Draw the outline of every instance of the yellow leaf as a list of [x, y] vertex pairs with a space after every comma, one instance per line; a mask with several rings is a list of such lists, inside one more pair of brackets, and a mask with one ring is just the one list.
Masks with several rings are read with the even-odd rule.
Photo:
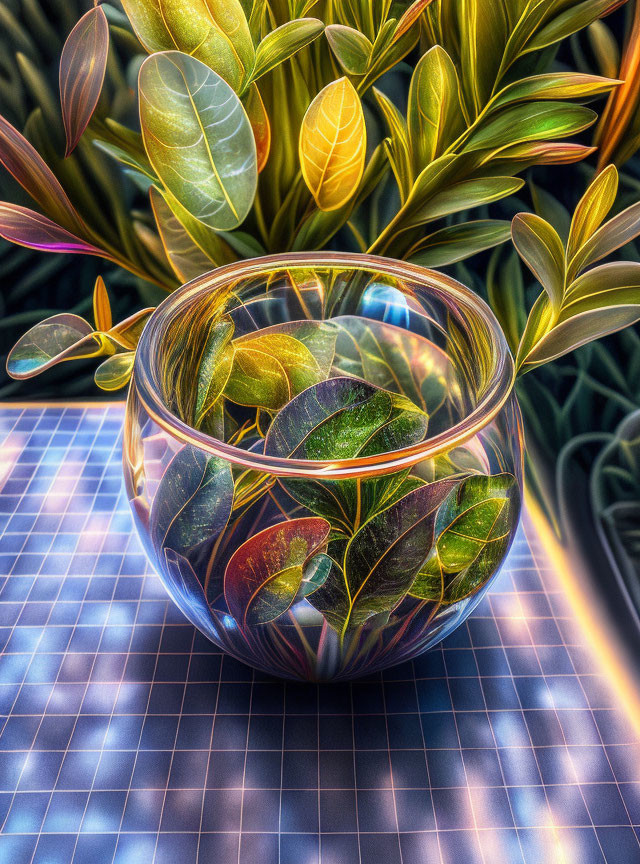
[[96, 329], [102, 331], [108, 331], [112, 326], [112, 316], [109, 299], [104, 281], [102, 277], [98, 276], [95, 281], [93, 297], [93, 307]]
[[614, 203], [618, 188], [618, 174], [615, 166], [610, 165], [596, 177], [587, 190], [578, 205], [573, 218], [567, 248], [567, 259], [570, 263], [574, 256], [598, 229], [606, 217]]
[[102, 389], [108, 391], [114, 391], [122, 388], [128, 383], [132, 373], [135, 357], [135, 352], [128, 352], [113, 355], [103, 362], [97, 369], [94, 375], [95, 383]]
[[355, 89], [348, 78], [344, 77], [331, 83], [319, 93], [308, 108], [302, 124], [299, 143], [299, 154], [303, 177], [319, 208], [324, 211], [336, 210], [345, 204], [357, 190], [364, 171], [366, 148], [366, 130], [362, 105]]

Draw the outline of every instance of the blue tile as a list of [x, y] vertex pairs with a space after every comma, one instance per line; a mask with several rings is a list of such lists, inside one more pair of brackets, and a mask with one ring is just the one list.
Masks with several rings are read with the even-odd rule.
[[399, 838], [397, 834], [373, 833], [369, 834], [364, 833], [360, 835], [361, 864], [378, 864], [382, 860], [387, 864], [401, 864]]
[[318, 824], [318, 797], [316, 791], [303, 791], [283, 790], [281, 800], [280, 830], [284, 832], [317, 833], [319, 829]]
[[243, 796], [242, 817], [241, 828], [242, 832], [278, 832], [280, 815], [280, 793], [279, 789], [259, 790], [245, 790]]
[[128, 795], [123, 816], [121, 830], [129, 832], [155, 832], [159, 828], [164, 796], [164, 792], [160, 790], [132, 789]]

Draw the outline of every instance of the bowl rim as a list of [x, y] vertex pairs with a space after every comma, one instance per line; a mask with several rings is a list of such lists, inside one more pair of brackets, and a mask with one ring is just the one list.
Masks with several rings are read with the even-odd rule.
[[[477, 294], [446, 274], [403, 261], [360, 253], [318, 252], [293, 252], [240, 260], [205, 273], [171, 293], [154, 311], [145, 326], [137, 347], [129, 398], [136, 393], [150, 417], [174, 438], [245, 468], [280, 476], [313, 477], [327, 479], [344, 479], [388, 473], [412, 466], [423, 459], [432, 458], [463, 444], [491, 422], [511, 395], [515, 379], [515, 366], [503, 332], [491, 309]], [[167, 321], [174, 317], [177, 307], [228, 282], [276, 268], [285, 269], [292, 266], [316, 267], [337, 267], [375, 271], [447, 293], [483, 322], [492, 340], [494, 367], [482, 399], [471, 412], [447, 430], [409, 447], [372, 456], [328, 461], [283, 458], [251, 452], [211, 437], [187, 424], [168, 409], [149, 370], [155, 367], [162, 332]]]

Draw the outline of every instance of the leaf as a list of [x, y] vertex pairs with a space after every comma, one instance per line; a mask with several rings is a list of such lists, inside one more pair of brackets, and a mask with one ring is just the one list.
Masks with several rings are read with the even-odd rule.
[[218, 457], [206, 455], [192, 445], [186, 445], [176, 454], [168, 465], [158, 487], [151, 507], [150, 524], [150, 533], [154, 548], [161, 563], [163, 558], [163, 550], [169, 548], [188, 558], [201, 545], [215, 540], [225, 528], [231, 512], [234, 486], [230, 463]]
[[215, 230], [229, 230], [238, 226], [244, 219], [252, 206], [257, 184], [256, 144], [250, 123], [239, 99], [223, 79], [198, 60], [175, 50], [149, 56], [141, 66], [139, 77], [140, 115], [144, 145], [153, 168], [166, 187], [192, 216]]
[[291, 336], [285, 334], [257, 335], [250, 334], [235, 341], [232, 370], [224, 392], [229, 399], [237, 404], [263, 408], [274, 411], [279, 410], [296, 395], [325, 377], [315, 357], [303, 343]]
[[112, 326], [112, 315], [108, 295], [104, 281], [102, 277], [98, 276], [95, 282], [93, 296], [93, 309], [95, 324], [97, 330], [108, 331]]
[[599, 266], [589, 271], [572, 283], [568, 291], [560, 314], [552, 329], [548, 326], [539, 328], [526, 346], [520, 345], [518, 364], [526, 371], [563, 355], [584, 344], [620, 329], [640, 319], [640, 263], [618, 262]]
[[524, 53], [540, 50], [558, 42], [586, 27], [594, 21], [604, 15], [617, 5], [616, 0], [584, 0], [580, 3], [574, 3], [568, 8], [553, 18], [532, 37], [528, 42]]
[[448, 604], [456, 602], [478, 591], [495, 572], [507, 549], [517, 521], [517, 505], [519, 498], [516, 480], [513, 475], [506, 473], [492, 476], [474, 475], [466, 479], [450, 493], [439, 509], [435, 521], [435, 549], [411, 587], [411, 596]]
[[388, 156], [400, 193], [403, 203], [410, 193], [414, 177], [414, 173], [411, 161], [409, 135], [406, 121], [400, 112], [391, 100], [377, 88], [373, 88], [374, 95], [386, 123], [389, 132], [390, 138], [385, 141]]
[[13, 378], [21, 380], [33, 377], [62, 361], [84, 357], [96, 356], [104, 352], [105, 345], [95, 334], [90, 324], [82, 318], [76, 315], [64, 313], [49, 318], [37, 324], [21, 337], [9, 353], [7, 360], [7, 372]]
[[299, 156], [303, 177], [319, 208], [324, 211], [338, 210], [357, 192], [364, 171], [366, 148], [366, 131], [363, 111], [359, 96], [347, 78], [341, 78], [326, 86], [315, 98], [307, 110], [301, 126], [299, 142]]
[[109, 42], [109, 27], [103, 8], [99, 6], [95, 6], [82, 16], [73, 28], [64, 45], [60, 59], [59, 82], [62, 113], [67, 142], [65, 156], [69, 155], [76, 146], [95, 110], [103, 84], [107, 61]]
[[250, 74], [254, 63], [254, 47], [246, 17], [239, 0], [143, 0], [123, 0], [123, 6], [138, 38], [148, 52], [171, 52], [175, 49], [205, 64], [227, 82], [230, 87], [239, 93]]
[[414, 0], [414, 2], [408, 7], [399, 20], [394, 35], [394, 41], [396, 41], [413, 27], [413, 26], [433, 0]]
[[507, 146], [498, 151], [498, 156], [491, 156], [491, 164], [497, 167], [508, 161], [515, 164], [519, 167], [510, 169], [513, 174], [530, 166], [539, 165], [570, 164], [583, 160], [595, 152], [596, 148], [572, 143], [539, 141], [534, 141]]
[[251, 84], [243, 100], [243, 104], [253, 131], [256, 144], [258, 173], [262, 172], [268, 160], [271, 147], [271, 124], [260, 92], [256, 84]]
[[582, 247], [571, 262], [569, 270], [571, 275], [578, 273], [586, 267], [596, 262], [637, 237], [640, 233], [640, 202], [632, 205], [614, 217], [598, 229]]
[[287, 22], [266, 35], [259, 44], [256, 50], [255, 66], [252, 73], [252, 80], [256, 80], [270, 71], [316, 39], [324, 30], [323, 22], [314, 18], [304, 18]]
[[313, 517], [290, 520], [274, 525], [252, 536], [237, 549], [227, 564], [224, 579], [224, 595], [231, 613], [241, 627], [268, 623], [286, 612], [296, 597], [301, 586], [305, 568], [310, 559], [326, 544], [331, 527], [326, 520]]
[[162, 244], [170, 264], [175, 273], [183, 284], [213, 268], [213, 261], [197, 246], [179, 220], [174, 214], [161, 193], [156, 187], [151, 186], [149, 190], [150, 200], [152, 209]]
[[460, 21], [459, 30], [460, 82], [467, 108], [467, 113], [472, 119], [479, 115], [492, 93], [495, 85], [504, 47], [508, 36], [509, 26], [506, 13], [507, 3], [497, 3], [493, 0], [458, 0], [458, 13]]
[[370, 40], [361, 32], [343, 24], [331, 24], [325, 28], [326, 37], [335, 56], [343, 70], [350, 75], [359, 76], [365, 73], [371, 57], [373, 46]]
[[407, 220], [403, 227], [417, 227], [427, 222], [458, 212], [491, 203], [516, 193], [524, 184], [523, 179], [510, 177], [488, 177], [453, 183], [447, 189], [434, 195], [424, 206], [416, 209]]
[[[62, 186], [46, 163], [35, 149], [5, 118], [0, 115], [0, 161], [9, 172], [42, 209], [53, 222], [57, 223], [69, 232], [81, 235], [84, 231], [84, 225]], [[2, 209], [12, 207], [16, 213], [30, 214], [34, 212], [17, 205], [2, 204]], [[2, 214], [2, 224], [7, 216]], [[34, 214], [43, 219], [39, 214]]]
[[436, 510], [450, 491], [459, 483], [458, 479], [446, 479], [415, 489], [367, 521], [346, 544], [344, 555], [320, 588], [306, 599], [323, 614], [328, 624], [343, 635], [350, 629], [363, 625], [371, 617], [381, 612], [390, 612], [408, 592], [432, 545]]
[[488, 109], [492, 111], [517, 102], [547, 99], [557, 100], [566, 99], [589, 99], [609, 92], [620, 83], [617, 79], [612, 79], [594, 75], [574, 72], [558, 72], [541, 74], [521, 79], [513, 82], [505, 87], [492, 99]]
[[446, 266], [506, 242], [511, 237], [511, 226], [508, 221], [487, 219], [457, 224], [437, 231], [420, 241], [419, 246], [410, 251], [408, 258], [412, 263], [427, 267], [439, 267]]
[[100, 364], [94, 374], [94, 379], [97, 386], [106, 391], [116, 391], [127, 385], [132, 375], [135, 356], [135, 352], [126, 352], [112, 355]]
[[598, 174], [589, 186], [576, 208], [572, 221], [567, 248], [567, 260], [571, 261], [578, 252], [599, 228], [614, 204], [618, 188], [618, 173], [614, 165], [610, 165], [605, 170]]
[[592, 23], [587, 29], [587, 36], [593, 53], [602, 74], [612, 78], [616, 78], [620, 69], [620, 50], [616, 38], [609, 28], [602, 21], [598, 20]]
[[553, 227], [542, 218], [534, 214], [521, 213], [515, 216], [512, 223], [512, 236], [514, 245], [520, 256], [546, 291], [555, 312], [559, 311], [563, 297], [565, 279], [564, 248], [561, 239]]
[[17, 244], [36, 250], [62, 253], [66, 252], [92, 255], [109, 258], [108, 254], [58, 225], [48, 218], [28, 208], [5, 202], [0, 202], [0, 237]]
[[464, 117], [460, 102], [458, 77], [452, 60], [443, 48], [436, 45], [424, 55], [418, 63], [412, 77], [408, 100], [408, 111], [407, 118], [412, 161], [415, 169], [419, 171], [443, 153], [449, 145], [453, 143], [465, 129]]
[[143, 330], [151, 314], [155, 311], [154, 308], [146, 308], [135, 313], [112, 327], [106, 335], [120, 346], [128, 350], [135, 350]]
[[388, 323], [359, 315], [355, 316], [341, 316], [331, 319], [338, 329], [335, 368], [341, 374], [347, 374], [362, 378], [377, 387], [403, 395], [428, 415], [434, 414], [444, 401], [450, 372], [450, 364], [445, 354], [432, 343], [423, 337]]
[[[279, 457], [334, 461], [368, 456], [392, 451], [417, 443], [425, 437], [428, 417], [405, 397], [388, 392], [359, 379], [339, 377], [329, 379], [307, 389], [289, 403], [277, 414], [268, 431], [265, 443], [265, 453]], [[377, 478], [362, 480], [321, 480], [280, 478], [280, 482], [291, 497], [318, 515], [328, 519], [337, 530], [348, 533], [374, 510], [382, 507], [389, 496], [393, 496], [405, 479], [408, 472], [402, 471]]]
[[211, 326], [198, 367], [197, 392], [194, 424], [195, 428], [199, 428], [205, 416], [211, 409], [224, 391], [232, 368], [234, 352], [230, 342], [234, 329], [233, 323], [229, 321], [216, 321]]
[[522, 104], [509, 107], [481, 122], [465, 143], [464, 150], [469, 152], [484, 149], [495, 148], [538, 139], [550, 139], [567, 137], [587, 128], [595, 122], [597, 115], [592, 110], [582, 106], [558, 102], [549, 101]]

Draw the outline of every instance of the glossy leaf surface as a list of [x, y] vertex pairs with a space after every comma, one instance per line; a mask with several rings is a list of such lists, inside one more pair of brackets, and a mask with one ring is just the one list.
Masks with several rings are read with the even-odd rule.
[[113, 355], [102, 362], [95, 372], [94, 376], [95, 384], [103, 390], [111, 392], [116, 391], [124, 387], [128, 384], [132, 374], [135, 357], [135, 352], [127, 352]]
[[[227, 397], [237, 404], [264, 408], [275, 411], [281, 408], [302, 391], [327, 377], [328, 367], [323, 368], [304, 342], [286, 333], [267, 333], [257, 335], [249, 334], [234, 341], [233, 365], [224, 392]], [[325, 327], [330, 339], [335, 339], [330, 327]]]
[[307, 562], [326, 545], [330, 530], [330, 524], [323, 519], [311, 517], [281, 522], [251, 537], [238, 548], [227, 565], [224, 578], [224, 593], [230, 612], [241, 626], [264, 624], [277, 618], [289, 608], [299, 591]]
[[90, 324], [79, 316], [63, 313], [49, 318], [37, 324], [21, 337], [11, 351], [7, 360], [7, 369], [12, 378], [23, 379], [33, 377], [62, 361], [82, 357], [95, 356], [102, 352], [100, 340], [95, 337], [93, 329]]
[[363, 75], [369, 62], [373, 46], [370, 40], [358, 30], [342, 24], [332, 24], [325, 29], [326, 37], [336, 58], [345, 72], [351, 75]]
[[233, 348], [229, 345], [234, 329], [233, 323], [221, 321], [213, 324], [210, 329], [203, 351], [198, 370], [197, 391], [194, 425], [198, 428], [206, 414], [210, 411], [223, 392], [229, 378], [233, 362]]
[[163, 247], [172, 268], [183, 284], [213, 268], [213, 262], [194, 242], [180, 221], [174, 214], [160, 191], [152, 186], [149, 191], [151, 204], [157, 227]]
[[231, 511], [234, 487], [230, 464], [220, 458], [207, 455], [190, 445], [186, 445], [173, 458], [167, 467], [157, 490], [151, 509], [150, 530], [155, 549], [161, 560], [164, 548], [169, 548], [186, 557], [199, 545], [215, 540], [227, 524]]
[[328, 84], [312, 102], [305, 115], [300, 132], [299, 155], [303, 177], [319, 208], [324, 211], [337, 210], [351, 198], [357, 190], [364, 171], [366, 148], [366, 131], [363, 111], [360, 99], [353, 86], [346, 77]]
[[307, 18], [287, 22], [269, 33], [259, 44], [256, 50], [255, 66], [252, 73], [253, 80], [258, 79], [289, 58], [316, 39], [324, 31], [324, 24], [320, 20], [313, 18]]
[[74, 149], [83, 133], [95, 110], [103, 84], [107, 61], [109, 42], [109, 29], [105, 13], [101, 6], [94, 6], [80, 18], [66, 40], [60, 60], [59, 79], [62, 112], [67, 144], [66, 156]]
[[512, 235], [514, 244], [518, 252], [536, 278], [544, 288], [555, 311], [559, 310], [563, 299], [565, 275], [565, 260], [563, 244], [555, 229], [545, 220], [534, 214], [519, 214], [514, 219], [512, 225]]
[[309, 602], [324, 615], [329, 624], [341, 633], [365, 623], [371, 616], [383, 612], [390, 612], [408, 592], [432, 545], [435, 516], [438, 507], [459, 481], [447, 479], [415, 489], [365, 523], [346, 545], [343, 558], [335, 564], [323, 585], [308, 598]]
[[231, 88], [222, 78], [198, 60], [175, 50], [152, 55], [143, 62], [139, 78], [140, 114], [144, 144], [151, 164], [163, 183], [190, 214], [210, 227], [219, 230], [229, 230], [238, 226], [245, 218], [253, 202], [257, 181], [257, 163], [255, 139], [250, 123], [240, 101]]
[[88, 254], [108, 258], [109, 256], [93, 245], [57, 224], [47, 217], [28, 208], [5, 202], [0, 202], [0, 237], [12, 242], [35, 250], [60, 253]]
[[143, 0], [124, 0], [123, 6], [139, 39], [149, 52], [161, 52], [177, 49], [207, 65], [225, 80], [234, 90], [239, 91], [251, 70], [254, 60], [254, 48], [246, 17], [239, 0]]
[[517, 487], [515, 479], [511, 473], [491, 476], [474, 475], [468, 478], [450, 493], [438, 511], [435, 526], [436, 545], [411, 588], [411, 595], [446, 604], [454, 603], [479, 590], [493, 573], [506, 551], [517, 515]]
[[[272, 423], [265, 442], [265, 453], [276, 456], [320, 460], [347, 459], [388, 452], [416, 443], [426, 435], [428, 416], [405, 397], [385, 391], [363, 381], [351, 378], [337, 377], [323, 382], [306, 390], [281, 410]], [[325, 481], [293, 478], [279, 480], [290, 495], [313, 512], [328, 519], [337, 530], [348, 533], [374, 511], [388, 505], [401, 488], [409, 471], [400, 471], [377, 478], [358, 480]]]

